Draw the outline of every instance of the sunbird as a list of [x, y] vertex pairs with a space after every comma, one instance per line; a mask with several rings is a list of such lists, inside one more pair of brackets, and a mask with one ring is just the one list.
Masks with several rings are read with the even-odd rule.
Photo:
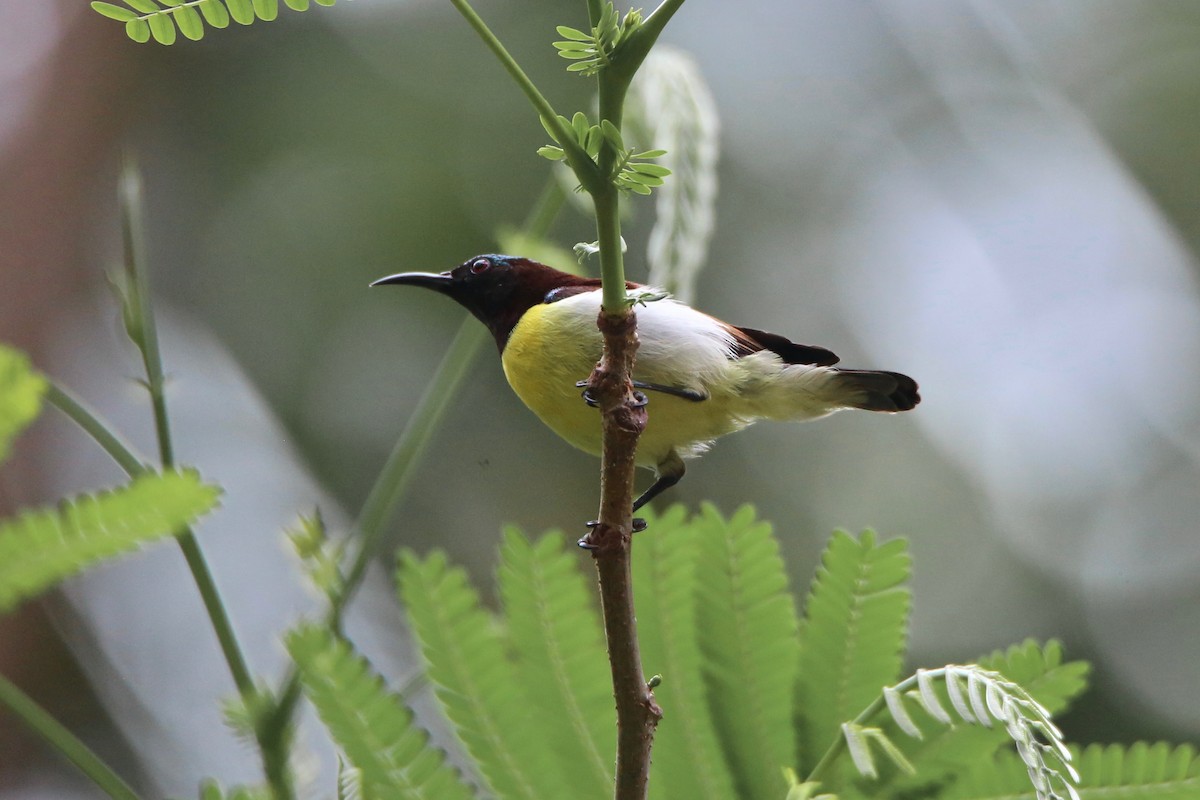
[[[920, 402], [917, 382], [900, 372], [838, 369], [839, 358], [828, 349], [795, 343], [780, 335], [727, 323], [673, 299], [653, 287], [626, 282], [630, 298], [643, 298], [636, 308], [638, 344], [633, 383], [635, 390], [653, 395], [644, 432], [637, 445], [636, 464], [655, 470], [657, 480], [632, 504], [635, 511], [682, 479], [686, 459], [701, 455], [718, 437], [741, 429], [758, 420], [808, 421], [848, 408], [891, 413], [910, 410]], [[588, 391], [578, 392], [602, 354], [602, 337], [596, 325], [602, 298], [600, 279], [575, 276], [523, 257], [487, 254], [476, 256], [445, 273], [407, 272], [383, 277], [370, 285], [408, 285], [428, 288], [456, 300], [486, 326], [496, 340], [507, 381], [523, 403], [566, 442], [595, 456], [601, 453], [601, 422]]]

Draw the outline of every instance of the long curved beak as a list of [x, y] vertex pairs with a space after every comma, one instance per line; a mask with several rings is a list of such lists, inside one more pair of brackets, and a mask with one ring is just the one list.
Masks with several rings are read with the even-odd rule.
[[453, 280], [449, 273], [440, 273], [411, 272], [407, 273], [399, 273], [381, 278], [371, 283], [371, 287], [394, 284], [419, 286], [435, 290], [441, 293], [447, 293], [453, 284]]

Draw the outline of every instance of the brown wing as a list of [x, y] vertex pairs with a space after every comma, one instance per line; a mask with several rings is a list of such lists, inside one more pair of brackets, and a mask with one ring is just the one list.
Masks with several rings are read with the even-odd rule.
[[728, 327], [735, 340], [735, 356], [743, 356], [764, 350], [776, 353], [785, 363], [792, 364], [831, 366], [839, 362], [839, 358], [832, 352], [823, 348], [794, 343], [783, 336], [751, 328], [728, 325]]

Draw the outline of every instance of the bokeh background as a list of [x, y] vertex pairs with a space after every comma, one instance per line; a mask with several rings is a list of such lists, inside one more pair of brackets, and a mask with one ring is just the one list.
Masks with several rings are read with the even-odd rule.
[[[806, 427], [765, 423], [718, 443], [668, 499], [729, 509], [748, 501], [776, 525], [798, 591], [805, 585], [830, 529], [869, 527], [911, 540], [916, 570], [911, 666], [960, 661], [1029, 636], [1062, 638], [1071, 656], [1093, 661], [1095, 688], [1063, 724], [1072, 740], [1200, 739], [1200, 294], [1200, 5], [1184, 0], [889, 0], [826, 2], [688, 0], [664, 38], [695, 57], [721, 114], [720, 190], [709, 259], [694, 288], [695, 303], [720, 317], [835, 349], [847, 365], [905, 371], [920, 380], [924, 404], [902, 417], [845, 413]], [[369, 280], [402, 269], [444, 269], [495, 247], [497, 228], [520, 224], [544, 185], [550, 165], [533, 154], [546, 138], [523, 97], [448, 3], [357, 0], [166, 47], [133, 44], [79, 0], [9, 1], [0, 6], [0, 333], [119, 422], [149, 452], [150, 421], [104, 280], [118, 253], [115, 183], [121, 146], [135, 149], [144, 174], [150, 249], [182, 456], [228, 488], [226, 509], [200, 528], [242, 630], [265, 673], [283, 664], [273, 634], [310, 604], [281, 545], [280, 528], [317, 502], [337, 522], [356, 510], [463, 316], [454, 304], [400, 290], [366, 290]], [[200, 774], [253, 781], [254, 763], [222, 727], [212, 697], [231, 692], [174, 554], [163, 548], [75, 582], [62, 594], [0, 621], [0, 667], [154, 792], [191, 796]], [[511, 395], [492, 351], [480, 354], [394, 520], [392, 544], [446, 550], [487, 586], [501, 523], [572, 530], [595, 509], [597, 461], [560, 443]], [[115, 482], [118, 473], [49, 413], [0, 475], [4, 510]], [[561, 112], [590, 107], [589, 89], [550, 48], [554, 24], [583, 25], [583, 3], [480, 1], [476, 7]], [[0, 797], [97, 796], [0, 711]], [[400, 618], [381, 579], [362, 601], [361, 631], [398, 675], [416, 668], [393, 632]], [[652, 203], [635, 203], [627, 234], [631, 277], [643, 279]], [[553, 230], [561, 245], [594, 238], [585, 217], [568, 211]]]

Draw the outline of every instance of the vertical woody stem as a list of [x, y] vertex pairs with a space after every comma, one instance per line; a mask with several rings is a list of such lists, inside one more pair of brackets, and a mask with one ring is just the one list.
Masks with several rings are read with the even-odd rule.
[[605, 341], [604, 355], [590, 378], [590, 386], [601, 407], [604, 427], [600, 519], [588, 538], [597, 568], [618, 719], [618, 734], [615, 797], [619, 800], [641, 800], [646, 796], [653, 736], [662, 713], [644, 679], [636, 631], [631, 566], [632, 510], [636, 444], [646, 422], [646, 409], [635, 402], [630, 382], [637, 343], [635, 315], [611, 316], [602, 311], [597, 321]]

